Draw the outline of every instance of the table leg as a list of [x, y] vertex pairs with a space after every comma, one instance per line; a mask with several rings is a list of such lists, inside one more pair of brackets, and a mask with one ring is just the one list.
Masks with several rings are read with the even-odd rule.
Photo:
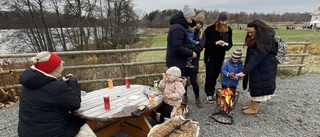
[[87, 123], [92, 130], [94, 131], [98, 122], [96, 121], [91, 120], [87, 120]]
[[139, 122], [141, 128], [144, 132], [148, 133], [152, 127], [151, 126], [146, 116], [141, 116], [143, 117], [140, 117], [137, 119]]
[[151, 128], [151, 126], [146, 116], [139, 116], [141, 117], [137, 117], [129, 119], [125, 122], [121, 124], [121, 131], [133, 137], [146, 137], [149, 132]]
[[104, 123], [104, 127], [100, 128], [99, 130], [95, 131], [96, 136], [99, 137], [109, 137], [114, 134], [120, 131], [121, 127], [120, 129], [121, 123], [125, 122], [121, 120], [120, 121], [106, 122]]

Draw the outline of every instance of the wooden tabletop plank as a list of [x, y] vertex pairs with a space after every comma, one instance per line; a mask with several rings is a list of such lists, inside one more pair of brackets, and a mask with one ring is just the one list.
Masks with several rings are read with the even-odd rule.
[[[126, 91], [118, 91], [113, 90], [112, 93], [110, 91], [111, 96], [109, 96], [110, 98], [110, 106], [114, 107], [112, 108], [117, 108], [123, 106], [122, 103], [128, 102], [129, 101], [128, 98], [133, 95], [140, 95], [139, 97], [144, 97], [142, 96], [141, 95], [142, 94], [137, 92], [141, 92], [142, 89], [138, 88], [133, 88], [133, 92], [130, 92], [130, 94]], [[101, 105], [103, 106], [104, 103], [103, 96], [101, 97], [101, 94], [100, 95], [97, 91], [98, 94], [96, 95], [100, 97], [96, 98], [98, 97], [91, 97], [95, 99], [93, 100], [86, 99], [89, 101], [82, 101], [85, 102], [80, 105], [84, 107], [81, 107], [79, 110], [79, 112], [84, 111], [89, 111], [87, 112], [96, 111], [94, 110], [98, 108], [94, 108]], [[127, 92], [127, 93], [123, 93], [123, 92]], [[110, 92], [106, 93], [107, 94]], [[116, 94], [111, 94], [114, 93]], [[91, 109], [93, 110], [90, 110]]]
[[[88, 93], [82, 97], [81, 107], [76, 111], [76, 114], [83, 118], [90, 119], [90, 120], [107, 121], [116, 119], [120, 119], [126, 117], [131, 117], [131, 112], [137, 109], [138, 105], [147, 105], [151, 109], [154, 107], [159, 105], [162, 101], [162, 95], [158, 91], [154, 91], [152, 87], [141, 85], [131, 85], [131, 87], [127, 88], [124, 86], [116, 86], [110, 89], [106, 88], [94, 91]], [[159, 96], [155, 96], [155, 102], [153, 106], [150, 105], [147, 96], [144, 91], [147, 88]], [[103, 97], [107, 95], [110, 97], [110, 110], [104, 110], [104, 101]], [[133, 96], [137, 97], [137, 99], [128, 99]]]

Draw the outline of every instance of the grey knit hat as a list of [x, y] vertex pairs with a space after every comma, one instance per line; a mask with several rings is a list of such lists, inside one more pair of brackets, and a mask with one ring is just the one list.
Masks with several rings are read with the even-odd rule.
[[178, 67], [174, 66], [170, 67], [166, 72], [166, 74], [168, 74], [176, 78], [182, 77], [181, 76], [181, 71]]
[[194, 11], [190, 6], [186, 5], [185, 4], [182, 10], [181, 10], [183, 14], [184, 18], [188, 18], [194, 16], [195, 16], [195, 12]]
[[205, 17], [204, 12], [201, 11], [194, 19], [196, 22], [200, 22], [204, 24], [205, 22]]
[[223, 21], [228, 20], [228, 16], [226, 12], [224, 11], [222, 12], [220, 12], [218, 16], [216, 21]]
[[233, 52], [232, 56], [231, 54], [232, 59], [239, 60], [240, 60], [242, 56], [242, 52], [241, 49], [235, 49]]

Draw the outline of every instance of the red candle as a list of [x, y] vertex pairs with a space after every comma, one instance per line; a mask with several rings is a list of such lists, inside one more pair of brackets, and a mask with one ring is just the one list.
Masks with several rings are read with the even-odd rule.
[[130, 82], [128, 77], [125, 77], [125, 82], [126, 88], [130, 88]]
[[106, 110], [109, 110], [110, 108], [110, 101], [109, 96], [104, 96], [104, 106]]

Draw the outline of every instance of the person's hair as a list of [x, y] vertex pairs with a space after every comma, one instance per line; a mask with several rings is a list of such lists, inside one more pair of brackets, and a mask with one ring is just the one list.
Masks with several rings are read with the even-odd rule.
[[220, 33], [223, 33], [228, 32], [228, 28], [229, 29], [227, 24], [223, 24], [219, 21], [218, 20], [215, 24], [215, 30]]
[[200, 41], [201, 40], [203, 36], [204, 30], [203, 31], [203, 26], [199, 29], [199, 35], [198, 33], [199, 36]]
[[200, 21], [196, 21], [196, 23], [200, 23], [203, 28], [203, 25], [204, 23]]
[[201, 28], [199, 28], [199, 32], [198, 36], [199, 34], [199, 39], [201, 40], [203, 36], [204, 31], [203, 27], [204, 29], [203, 22], [199, 21], [196, 22], [201, 24]]
[[[255, 19], [247, 23], [247, 27], [253, 27], [255, 30], [255, 37], [254, 37], [256, 44], [258, 50], [262, 52], [266, 51], [267, 47], [270, 46], [273, 38], [272, 37], [271, 32], [275, 31], [263, 21], [259, 19]], [[246, 40], [249, 36], [248, 32], [246, 36], [245, 42], [246, 44]]]

